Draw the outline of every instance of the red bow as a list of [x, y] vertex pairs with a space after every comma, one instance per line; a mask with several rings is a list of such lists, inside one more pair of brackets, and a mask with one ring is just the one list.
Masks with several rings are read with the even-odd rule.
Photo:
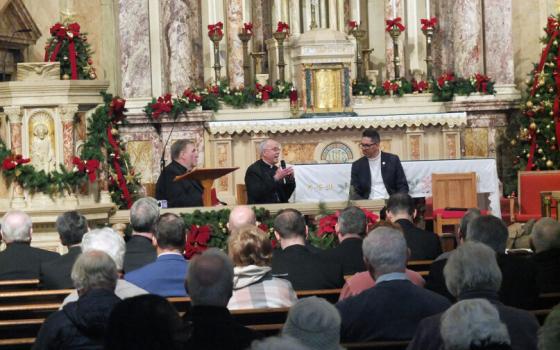
[[71, 72], [71, 80], [78, 80], [78, 74], [76, 58], [77, 57], [74, 39], [79, 37], [80, 33], [80, 25], [77, 23], [72, 23], [68, 25], [68, 28], [65, 28], [61, 23], [57, 23], [51, 27], [50, 30], [51, 35], [58, 38], [58, 42], [55, 47], [49, 59], [47, 50], [45, 53], [45, 61], [49, 60], [50, 62], [54, 62], [61, 48], [64, 41], [68, 41], [68, 52], [70, 64]]
[[392, 30], [395, 26], [398, 28], [399, 32], [401, 32], [405, 30], [405, 26], [401, 24], [402, 19], [400, 18], [402, 17], [398, 17], [392, 20], [386, 20], [386, 26], [387, 24], [386, 31], [388, 32]]
[[281, 33], [279, 32], [284, 32], [289, 33], [289, 25], [287, 23], [279, 21], [277, 25], [277, 29], [276, 32]]
[[548, 17], [547, 26], [545, 30], [545, 31], [548, 35], [552, 35], [553, 32], [559, 29], [559, 24], [557, 20], [553, 17]]
[[15, 155], [11, 155], [5, 158], [2, 163], [2, 168], [5, 170], [11, 170], [15, 168], [19, 165], [21, 164], [25, 164], [30, 162], [30, 159], [26, 158], [23, 158], [22, 154], [19, 154]]
[[116, 123], [124, 119], [125, 117], [124, 112], [128, 111], [125, 107], [126, 100], [122, 98], [118, 97], [114, 97], [111, 102], [109, 106], [109, 110], [108, 115], [113, 118], [112, 119], [113, 122]]
[[413, 92], [418, 92], [420, 93], [428, 89], [429, 86], [427, 81], [422, 80], [418, 81], [417, 82], [414, 78], [412, 81], [412, 84]]
[[72, 162], [77, 168], [79, 172], [83, 172], [87, 173], [90, 181], [92, 183], [95, 181], [96, 177], [96, 172], [99, 168], [100, 166], [100, 162], [96, 159], [91, 159], [86, 161], [82, 160], [78, 157], [74, 157]]
[[223, 30], [222, 32], [223, 27], [223, 23], [221, 22], [217, 22], [216, 24], [212, 24], [208, 25], [208, 35], [211, 36], [217, 35], [218, 36], [222, 36], [223, 34]]
[[475, 76], [475, 82], [476, 90], [479, 92], [487, 93], [487, 87], [488, 83], [490, 80], [488, 77], [482, 74], [476, 73]]
[[264, 86], [258, 83], [256, 83], [256, 87], [257, 91], [261, 93], [261, 98], [264, 102], [265, 101], [269, 100], [270, 96], [270, 94], [273, 90], [273, 87], [269, 85], [264, 85]]
[[252, 34], [253, 32], [253, 25], [250, 21], [249, 23], [244, 23], [244, 25], [242, 31], [243, 33]]
[[161, 96], [157, 99], [157, 102], [150, 105], [153, 111], [152, 112], [152, 116], [154, 119], [158, 119], [161, 114], [164, 113], [170, 113], [173, 107], [173, 103], [171, 99], [171, 94], [168, 93], [167, 95]]
[[436, 26], [438, 21], [436, 17], [432, 17], [431, 19], [421, 19], [421, 23], [422, 25], [421, 30], [424, 31], [425, 31], [429, 29], [435, 29]]

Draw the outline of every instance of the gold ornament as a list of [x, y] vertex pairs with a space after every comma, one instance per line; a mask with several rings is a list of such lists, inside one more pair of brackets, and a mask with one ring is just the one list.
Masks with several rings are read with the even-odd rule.
[[530, 154], [528, 152], [526, 155], [527, 158], [530, 158]]
[[532, 130], [536, 130], [537, 128], [537, 124], [534, 122], [532, 122], [529, 126], [530, 129]]
[[551, 86], [551, 88], [548, 89], [550, 90], [547, 90], [551, 93], [555, 91], [554, 90]]
[[548, 168], [552, 168], [554, 165], [554, 164], [552, 160], [548, 160], [546, 163], [546, 165]]
[[63, 74], [62, 79], [65, 80], [70, 80], [70, 76], [67, 74]]
[[89, 73], [89, 75], [90, 79], [95, 80], [97, 77], [95, 72], [93, 72]]
[[515, 146], [516, 144], [517, 143], [515, 139], [512, 139], [510, 142], [512, 146]]
[[529, 108], [532, 108], [533, 105], [532, 100], [531, 102], [530, 100], [526, 102], [526, 106]]
[[554, 135], [551, 139], [552, 141], [556, 141], [556, 137]]
[[542, 153], [544, 152], [542, 148], [539, 148], [537, 152], [540, 154], [544, 154]]
[[552, 112], [551, 110], [549, 113], [550, 116], [553, 116], [554, 114], [553, 110]]
[[118, 130], [116, 128], [112, 128], [111, 130], [111, 134], [114, 135], [118, 135]]

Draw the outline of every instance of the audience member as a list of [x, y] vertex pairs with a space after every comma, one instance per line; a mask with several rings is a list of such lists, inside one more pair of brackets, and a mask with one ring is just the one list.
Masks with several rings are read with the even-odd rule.
[[538, 350], [556, 350], [560, 349], [560, 305], [556, 305], [552, 310], [545, 320], [544, 325], [540, 329], [538, 333]]
[[365, 271], [365, 267], [362, 254], [362, 240], [366, 233], [367, 223], [367, 219], [362, 209], [354, 206], [350, 206], [341, 211], [338, 217], [338, 221], [335, 227], [336, 234], [339, 241], [339, 245], [323, 252], [324, 256], [331, 261], [341, 262], [344, 275], [352, 275], [358, 272]]
[[38, 279], [40, 275], [40, 269], [41, 263], [59, 258], [59, 254], [30, 246], [32, 231], [32, 223], [31, 219], [25, 212], [17, 210], [10, 210], [2, 217], [1, 230], [2, 239], [6, 244], [6, 249], [0, 253], [0, 280], [21, 279]]
[[288, 336], [282, 335], [284, 336], [277, 336], [269, 337], [265, 339], [261, 340], [255, 340], [252, 344], [250, 350], [288, 350], [311, 350], [302, 344], [298, 340]]
[[413, 198], [406, 193], [397, 193], [390, 196], [387, 203], [387, 216], [390, 221], [397, 224], [402, 227], [403, 233], [410, 251], [410, 260], [427, 260], [434, 259], [442, 253], [441, 244], [438, 237], [435, 233], [423, 230], [415, 226], [413, 220], [416, 214], [415, 204]]
[[506, 326], [500, 321], [500, 317], [495, 307], [487, 301], [483, 299], [473, 299], [461, 301], [452, 306], [442, 315], [441, 328], [441, 336], [443, 340], [443, 350], [506, 350], [511, 349], [510, 342], [510, 338]]
[[295, 290], [305, 290], [339, 288], [344, 284], [344, 279], [341, 265], [324, 259], [321, 254], [315, 252], [305, 245], [305, 241], [307, 234], [307, 227], [303, 215], [298, 211], [294, 209], [286, 209], [279, 211], [274, 221], [275, 235], [281, 246], [281, 250], [275, 250], [273, 254], [272, 263], [272, 272], [274, 275], [288, 279], [291, 283]]
[[159, 207], [156, 200], [150, 197], [143, 197], [134, 202], [130, 210], [130, 224], [132, 228], [132, 236], [126, 244], [126, 250], [124, 258], [124, 270], [125, 274], [144, 266], [155, 261], [157, 257], [156, 250], [152, 242], [156, 223], [159, 217]]
[[125, 275], [126, 280], [146, 290], [151, 293], [165, 297], [178, 296], [186, 296], [184, 284], [188, 264], [183, 255], [183, 252], [186, 240], [186, 231], [183, 219], [177, 215], [172, 213], [167, 213], [162, 215], [156, 223], [155, 236], [158, 257], [154, 262]]
[[[507, 326], [511, 339], [512, 348], [516, 350], [536, 350], [538, 324], [536, 318], [527, 311], [504, 305], [498, 298], [498, 291], [502, 282], [502, 274], [498, 265], [495, 252], [489, 247], [482, 243], [476, 242], [466, 242], [453, 251], [448, 260], [444, 270], [446, 284], [451, 294], [459, 300], [482, 298], [493, 304], [497, 309], [501, 319]], [[407, 350], [441, 350], [442, 341], [440, 334], [440, 327], [441, 313], [427, 318], [421, 322], [413, 339]]]
[[259, 336], [251, 330], [237, 323], [233, 318], [227, 308], [228, 302], [232, 294], [234, 273], [232, 261], [224, 253], [212, 247], [192, 260], [189, 265], [186, 282], [186, 288], [191, 298], [191, 310], [186, 315], [186, 324], [190, 333], [190, 337], [185, 348], [191, 350], [219, 350], [223, 349], [240, 350], [245, 349]]
[[109, 318], [104, 350], [126, 350], [130, 349], [141, 350], [178, 350], [182, 348], [181, 340], [184, 336], [182, 321], [177, 311], [168, 300], [160, 296], [148, 294], [134, 297], [124, 300], [113, 309]]
[[281, 334], [290, 336], [298, 340], [305, 346], [313, 350], [334, 350], [343, 349], [340, 345], [340, 333], [341, 319], [337, 310], [334, 306], [324, 299], [313, 296], [299, 300], [290, 310], [285, 323]]
[[50, 315], [43, 324], [36, 339], [33, 349], [103, 349], [103, 345], [106, 328], [110, 313], [114, 307], [120, 300], [114, 292], [118, 275], [115, 263], [106, 253], [99, 251], [88, 251], [80, 255], [73, 267], [71, 276], [79, 295], [79, 299], [66, 305], [60, 310]]
[[272, 245], [267, 234], [255, 226], [247, 225], [239, 228], [230, 235], [228, 242], [228, 253], [234, 264], [234, 277], [233, 294], [228, 303], [228, 309], [243, 309], [277, 307], [291, 307], [297, 300], [297, 296], [289, 281], [272, 276], [270, 264], [272, 259]]
[[[112, 229], [108, 227], [91, 230], [83, 236], [81, 247], [83, 253], [94, 250], [98, 250], [104, 252], [110, 256], [116, 264], [117, 270], [119, 273], [119, 278], [116, 283], [115, 293], [119, 298], [124, 299], [138, 295], [147, 294], [148, 292], [129, 282], [123, 279], [122, 278], [122, 271], [125, 248], [125, 243], [122, 237]], [[75, 289], [63, 302], [63, 306], [70, 302], [78, 300], [78, 293]]]
[[241, 227], [247, 225], [256, 225], [256, 215], [251, 207], [242, 205], [234, 207], [230, 213], [228, 222], [227, 227], [230, 233], [233, 233]]
[[554, 219], [545, 217], [536, 222], [532, 229], [530, 241], [535, 253], [531, 258], [537, 269], [537, 274], [536, 279], [540, 292], [560, 292], [560, 223]]
[[44, 289], [69, 289], [73, 288], [73, 283], [71, 277], [71, 270], [76, 260], [81, 253], [80, 243], [84, 234], [89, 230], [87, 220], [83, 215], [76, 211], [70, 211], [64, 213], [57, 218], [56, 223], [56, 227], [62, 244], [69, 248], [66, 254], [41, 264], [40, 279], [40, 286]]
[[450, 304], [446, 298], [417, 286], [408, 280], [405, 273], [408, 252], [403, 234], [397, 229], [386, 227], [379, 227], [371, 232], [364, 240], [363, 245], [364, 259], [367, 268], [376, 282], [375, 286], [356, 296], [348, 298], [335, 304], [342, 316], [341, 338], [343, 342], [410, 339], [414, 333], [418, 323], [425, 317], [444, 311]]

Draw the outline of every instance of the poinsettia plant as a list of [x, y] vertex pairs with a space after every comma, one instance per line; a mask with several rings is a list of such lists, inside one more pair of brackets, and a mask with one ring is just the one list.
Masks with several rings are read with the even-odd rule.
[[279, 33], [285, 33], [289, 34], [290, 30], [290, 29], [289, 25], [285, 22], [280, 21], [277, 23], [277, 27], [276, 32]]
[[[335, 213], [327, 214], [320, 216], [319, 218], [317, 227], [315, 231], [311, 232], [309, 236], [311, 243], [321, 248], [328, 248], [337, 245], [338, 243], [336, 236], [336, 232], [335, 225], [337, 224], [340, 211], [336, 211]], [[378, 215], [366, 209], [361, 208], [366, 216], [366, 233], [380, 220]]]

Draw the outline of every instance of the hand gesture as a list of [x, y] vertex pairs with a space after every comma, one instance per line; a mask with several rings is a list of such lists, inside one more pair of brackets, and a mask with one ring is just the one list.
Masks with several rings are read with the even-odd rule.
[[288, 167], [284, 169], [282, 168], [278, 168], [274, 176], [275, 181], [279, 181], [289, 176], [293, 176], [294, 172], [294, 171], [293, 167]]

